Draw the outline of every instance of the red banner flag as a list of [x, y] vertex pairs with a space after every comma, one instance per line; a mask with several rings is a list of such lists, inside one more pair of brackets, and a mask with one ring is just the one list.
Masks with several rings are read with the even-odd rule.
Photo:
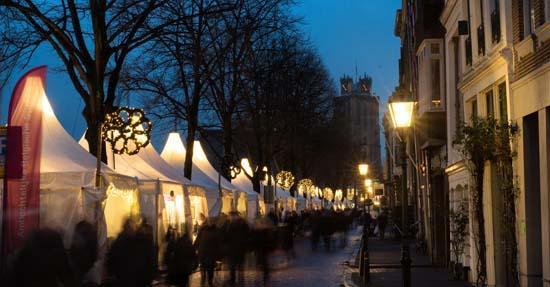
[[45, 83], [46, 67], [42, 66], [31, 70], [20, 79], [15, 87], [10, 102], [8, 120], [8, 136], [6, 166], [6, 177], [4, 182], [3, 213], [3, 230], [2, 234], [3, 258], [21, 246], [25, 239], [31, 231], [39, 227], [40, 166], [42, 133], [42, 107], [45, 94]]

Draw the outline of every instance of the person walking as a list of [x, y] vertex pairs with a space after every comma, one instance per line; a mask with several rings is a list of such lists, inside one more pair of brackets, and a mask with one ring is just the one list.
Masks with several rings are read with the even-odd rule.
[[198, 263], [198, 259], [194, 248], [188, 233], [176, 239], [175, 234], [170, 234], [170, 238], [167, 239], [168, 243], [165, 258], [168, 269], [167, 276], [168, 283], [180, 287], [185, 287], [189, 286], [189, 276], [197, 267]]
[[80, 221], [75, 227], [69, 251], [69, 257], [77, 282], [83, 286], [90, 286], [96, 283], [91, 279], [88, 273], [92, 268], [98, 258], [98, 247], [97, 230], [93, 224], [85, 221]]
[[229, 220], [224, 231], [224, 241], [227, 248], [226, 252], [228, 265], [230, 270], [230, 278], [229, 282], [232, 286], [236, 284], [237, 271], [239, 274], [239, 280], [243, 279], [242, 273], [245, 256], [247, 249], [247, 241], [249, 237], [249, 227], [245, 220], [236, 212], [231, 212]]
[[152, 228], [144, 220], [141, 224], [136, 218], [129, 218], [124, 224], [122, 231], [112, 245], [110, 250], [107, 255], [107, 271], [109, 275], [110, 286], [132, 286], [141, 287], [150, 286], [156, 275], [156, 250], [152, 233]]
[[380, 239], [384, 239], [386, 224], [387, 226], [387, 218], [384, 212], [381, 212], [379, 216], [377, 218], [378, 227]]
[[204, 286], [205, 281], [207, 281], [209, 287], [213, 287], [214, 274], [214, 270], [217, 259], [220, 258], [221, 251], [220, 244], [219, 231], [214, 222], [211, 218], [208, 218], [199, 230], [194, 246], [198, 253], [198, 257], [200, 265], [201, 275], [201, 286]]
[[16, 256], [11, 276], [8, 278], [3, 279], [2, 286], [37, 287], [79, 286], [70, 266], [69, 260], [64, 248], [62, 239], [59, 233], [52, 229], [45, 228], [34, 231]]

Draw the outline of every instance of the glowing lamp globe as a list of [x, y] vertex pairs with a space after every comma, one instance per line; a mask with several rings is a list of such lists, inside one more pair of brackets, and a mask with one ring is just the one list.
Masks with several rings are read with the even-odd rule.
[[365, 187], [370, 187], [372, 184], [372, 179], [365, 179], [364, 183]]
[[368, 171], [368, 166], [369, 168], [368, 164], [359, 164], [358, 167], [360, 175], [363, 176], [367, 175]]
[[394, 128], [406, 128], [411, 126], [412, 120], [413, 110], [415, 102], [410, 101], [408, 102], [391, 102], [387, 105], [389, 105], [389, 110], [390, 114], [393, 124]]

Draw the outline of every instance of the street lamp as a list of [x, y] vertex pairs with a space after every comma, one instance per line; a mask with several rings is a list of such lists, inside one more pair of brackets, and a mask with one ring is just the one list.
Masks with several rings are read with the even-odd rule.
[[[359, 165], [358, 163], [358, 168], [359, 174], [361, 177], [362, 178], [366, 177], [368, 173], [369, 167], [369, 165], [365, 163], [360, 163]], [[363, 208], [365, 209], [364, 205]], [[357, 206], [357, 201], [356, 204]]]
[[407, 223], [408, 225], [407, 210], [408, 205], [406, 169], [407, 171], [406, 139], [406, 132], [411, 125], [414, 106], [414, 101], [397, 101], [393, 102], [389, 101], [389, 110], [393, 125], [393, 126], [397, 131], [402, 130], [401, 145], [402, 187], [401, 196], [402, 214], [401, 218], [402, 222], [401, 226], [402, 230], [401, 243], [402, 251], [401, 258], [403, 287], [409, 287], [411, 284], [411, 277], [410, 270], [411, 260], [409, 246], [407, 241], [408, 231]]
[[368, 172], [368, 168], [369, 168], [368, 164], [365, 164], [363, 163], [358, 165], [359, 172], [361, 176], [366, 176]]

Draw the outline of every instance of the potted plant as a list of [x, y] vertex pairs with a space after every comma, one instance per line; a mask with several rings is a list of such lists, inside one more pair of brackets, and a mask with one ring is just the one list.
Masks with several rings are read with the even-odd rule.
[[451, 249], [454, 259], [450, 262], [449, 266], [449, 270], [452, 280], [459, 280], [463, 279], [463, 270], [464, 272], [463, 264], [459, 261], [464, 252], [465, 240], [468, 233], [467, 229], [468, 223], [468, 212], [467, 207], [465, 203], [461, 203], [457, 209], [451, 209], [449, 214], [450, 226], [451, 239], [450, 241], [451, 245]]

